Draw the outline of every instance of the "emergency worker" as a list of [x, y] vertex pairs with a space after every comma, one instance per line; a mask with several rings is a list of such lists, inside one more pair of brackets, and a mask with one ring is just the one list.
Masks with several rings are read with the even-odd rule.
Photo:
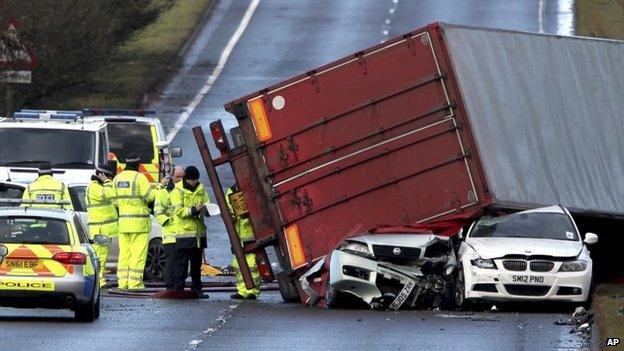
[[177, 253], [174, 272], [175, 290], [183, 290], [189, 263], [192, 282], [192, 290], [196, 291], [199, 297], [209, 297], [202, 294], [201, 269], [203, 258], [203, 250], [206, 246], [206, 228], [203, 217], [208, 215], [205, 205], [210, 201], [209, 197], [203, 186], [199, 181], [199, 171], [195, 166], [190, 166], [185, 169], [183, 180], [177, 184], [171, 194], [171, 203], [174, 208], [176, 227], [177, 225], [176, 242]]
[[[53, 178], [53, 172], [50, 163], [45, 162], [41, 164], [38, 170], [38, 178], [34, 180], [31, 184], [27, 186], [23, 194], [22, 199], [32, 201], [43, 201], [58, 202], [58, 204], [23, 204], [24, 208], [29, 206], [50, 208], [73, 209], [73, 205], [71, 203], [71, 198], [67, 186], [61, 181]], [[63, 204], [60, 202], [67, 202], [67, 204]]]
[[171, 204], [170, 194], [174, 189], [175, 185], [179, 183], [183, 178], [184, 174], [184, 169], [180, 166], [175, 166], [171, 177], [165, 177], [161, 182], [160, 187], [156, 193], [154, 212], [157, 221], [162, 227], [162, 242], [165, 255], [165, 272], [164, 270], [165, 283], [167, 290], [175, 290], [174, 270], [175, 266], [175, 256], [177, 255], [176, 244], [176, 237], [177, 229], [173, 207]]
[[119, 289], [144, 289], [143, 276], [147, 254], [149, 234], [151, 230], [151, 225], [149, 204], [155, 200], [155, 193], [151, 188], [150, 183], [144, 175], [137, 171], [141, 160], [139, 156], [134, 154], [129, 154], [126, 159], [126, 168], [115, 177], [113, 182], [116, 193], [116, 199], [119, 215], [118, 225], [119, 237], [119, 258], [117, 271], [118, 285]]
[[96, 173], [91, 177], [91, 181], [86, 188], [85, 199], [87, 210], [89, 230], [89, 234], [92, 240], [97, 235], [103, 236], [107, 239], [106, 243], [96, 243], [92, 245], [100, 263], [100, 278], [99, 276], [100, 287], [106, 286], [105, 271], [111, 237], [118, 235], [118, 214], [115, 205], [116, 192], [111, 179], [116, 175], [116, 162], [112, 161], [105, 165], [96, 169]]
[[[237, 293], [231, 295], [230, 297], [234, 299], [255, 299], [259, 296], [260, 276], [257, 265], [255, 253], [246, 253], [245, 257], [254, 282], [254, 287], [251, 289], [247, 289], [237, 260], [234, 255], [231, 265], [234, 269], [237, 283]], [[242, 246], [249, 242], [255, 241], [255, 238], [250, 220], [247, 212], [236, 214], [233, 202], [233, 194], [241, 192], [236, 182], [232, 187], [228, 188], [225, 194], [226, 201], [230, 213], [233, 218], [237, 234]]]

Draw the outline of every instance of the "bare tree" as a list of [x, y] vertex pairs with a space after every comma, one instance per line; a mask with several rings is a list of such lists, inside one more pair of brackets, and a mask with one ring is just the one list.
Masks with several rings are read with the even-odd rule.
[[[0, 90], [13, 92], [12, 106], [0, 105], [0, 109], [5, 111], [25, 105], [54, 104], [59, 93], [74, 89], [82, 89], [90, 84], [88, 74], [109, 63], [118, 48], [138, 31], [156, 19], [162, 11], [171, 6], [174, 0], [103, 0], [99, 1], [83, 0], [0, 0], [0, 31], [7, 27], [9, 19], [14, 18], [20, 23], [19, 33], [20, 43], [30, 46], [39, 60], [32, 74], [32, 84], [0, 85]], [[12, 44], [5, 30], [0, 36], [0, 42], [4, 42], [7, 55], [19, 54], [20, 50], [11, 50]]]

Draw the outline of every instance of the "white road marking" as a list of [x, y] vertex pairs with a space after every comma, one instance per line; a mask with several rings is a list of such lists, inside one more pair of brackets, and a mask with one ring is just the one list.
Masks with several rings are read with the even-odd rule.
[[[552, 34], [567, 36], [574, 35], [575, 22], [574, 13], [574, 0], [557, 0], [557, 14], [556, 16], [557, 32]], [[539, 33], [545, 33], [544, 22], [544, 16], [546, 11], [548, 0], [539, 0], [538, 5], [538, 27]]]
[[214, 327], [209, 327], [204, 331], [198, 334], [194, 335], [194, 339], [190, 340], [187, 347], [186, 351], [194, 350], [198, 348], [199, 345], [209, 338], [224, 325], [229, 318], [233, 315], [233, 311], [238, 307], [240, 303], [231, 305], [220, 313], [216, 320], [218, 324]]
[[383, 43], [387, 40], [390, 33], [391, 24], [392, 20], [394, 17], [398, 8], [398, 6], [399, 0], [392, 0], [392, 2], [388, 10], [388, 14], [386, 18], [385, 19], [384, 24], [382, 27], [382, 35], [384, 38], [379, 43]]
[[224, 68], [233, 50], [250, 22], [251, 19], [261, 0], [253, 0], [247, 9], [239, 25], [221, 54], [220, 58], [217, 65], [211, 73], [203, 87], [186, 108], [184, 112], [180, 114], [172, 129], [168, 132], [167, 139], [168, 141], [172, 141], [182, 127], [212, 87]]
[[538, 17], [539, 33], [544, 33], [543, 19], [544, 11], [544, 1], [546, 0], [539, 0], [538, 9]]

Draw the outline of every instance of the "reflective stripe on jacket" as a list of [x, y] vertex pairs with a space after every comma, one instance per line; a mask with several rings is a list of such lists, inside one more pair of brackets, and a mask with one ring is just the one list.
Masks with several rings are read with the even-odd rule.
[[174, 209], [177, 232], [175, 238], [186, 238], [194, 236], [197, 238], [197, 244], [200, 248], [200, 240], [205, 237], [206, 227], [204, 223], [203, 215], [200, 214], [193, 216], [191, 208], [197, 205], [209, 203], [210, 199], [202, 184], [198, 184], [197, 188], [193, 191], [183, 187], [184, 181], [177, 183], [173, 191], [170, 193], [171, 203]]
[[154, 210], [154, 214], [158, 223], [162, 226], [162, 244], [168, 244], [175, 243], [176, 239], [177, 227], [175, 221], [175, 217], [173, 207], [171, 203], [170, 194], [166, 187], [162, 187], [156, 191]]
[[72, 209], [71, 198], [67, 186], [61, 181], [54, 178], [50, 174], [45, 174], [40, 176], [27, 186], [22, 196], [22, 200], [59, 202], [66, 201], [70, 204], [25, 204], [22, 206], [27, 207], [31, 206], [36, 207]]
[[149, 233], [151, 230], [151, 222], [148, 204], [154, 201], [155, 197], [155, 193], [152, 189], [149, 182], [143, 174], [132, 170], [125, 170], [116, 176], [113, 181], [116, 192], [116, 201], [118, 206], [119, 214], [118, 229], [119, 233]]
[[89, 231], [91, 237], [98, 235], [116, 236], [118, 233], [118, 216], [114, 201], [117, 194], [110, 179], [102, 183], [97, 180], [92, 180], [86, 188], [85, 196], [85, 200], [87, 208]]

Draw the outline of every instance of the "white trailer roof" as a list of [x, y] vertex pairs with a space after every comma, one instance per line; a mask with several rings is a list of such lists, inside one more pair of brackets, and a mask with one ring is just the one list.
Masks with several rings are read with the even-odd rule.
[[557, 203], [578, 211], [624, 214], [624, 68], [624, 42], [573, 37], [567, 37], [485, 29], [443, 24], [444, 35], [450, 51], [451, 58], [491, 192], [497, 204], [550, 204]]

